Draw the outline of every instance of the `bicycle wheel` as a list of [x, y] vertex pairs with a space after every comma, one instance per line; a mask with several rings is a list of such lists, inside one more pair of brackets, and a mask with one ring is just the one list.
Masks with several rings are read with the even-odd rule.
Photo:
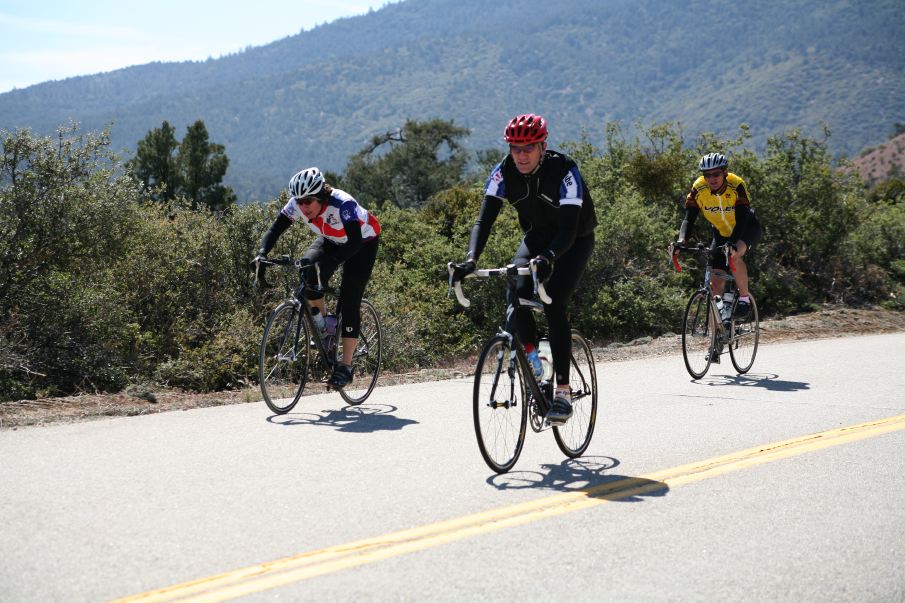
[[554, 426], [553, 433], [558, 446], [565, 455], [571, 458], [576, 458], [583, 454], [589, 445], [595, 428], [597, 411], [597, 387], [596, 368], [590, 347], [585, 339], [579, 334], [573, 331], [572, 336], [572, 348], [570, 372], [570, 384], [573, 413], [568, 422], [561, 426]]
[[260, 347], [258, 373], [262, 394], [267, 405], [274, 413], [284, 414], [290, 411], [297, 403], [303, 391], [307, 378], [309, 359], [309, 334], [307, 324], [293, 305], [287, 302], [277, 307], [267, 319]]
[[[367, 399], [376, 385], [380, 369], [382, 348], [380, 320], [376, 310], [369, 300], [363, 299], [361, 303], [361, 322], [359, 338], [353, 356], [354, 377], [352, 382], [339, 391], [343, 399], [350, 405], [359, 405]], [[343, 361], [342, 342], [341, 337], [337, 342], [337, 361]], [[337, 333], [342, 332], [340, 323]]]
[[711, 353], [716, 346], [717, 330], [713, 305], [706, 291], [697, 291], [690, 299], [686, 309], [683, 323], [682, 348], [685, 365], [690, 375], [695, 379], [700, 379], [705, 375], [711, 363]]
[[527, 422], [527, 407], [524, 384], [520, 371], [507, 337], [497, 336], [486, 343], [476, 366], [473, 399], [474, 427], [481, 454], [488, 466], [497, 473], [504, 473], [513, 467], [523, 448]]
[[748, 317], [743, 320], [737, 320], [733, 315], [731, 325], [732, 337], [729, 344], [729, 351], [733, 365], [740, 375], [751, 370], [757, 351], [759, 342], [759, 315], [754, 296], [749, 292], [751, 307]]

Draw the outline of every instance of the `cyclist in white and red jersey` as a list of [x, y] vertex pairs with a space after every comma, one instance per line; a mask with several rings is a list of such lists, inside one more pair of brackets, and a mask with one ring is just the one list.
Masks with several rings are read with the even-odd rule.
[[[283, 232], [294, 222], [300, 221], [308, 225], [318, 236], [302, 258], [319, 264], [322, 283], [326, 285], [338, 266], [343, 264], [342, 281], [339, 294], [342, 329], [343, 363], [338, 364], [327, 383], [339, 389], [352, 381], [352, 367], [350, 363], [357, 343], [360, 327], [360, 304], [376, 260], [380, 229], [379, 221], [346, 192], [333, 188], [326, 183], [322, 172], [315, 166], [296, 173], [289, 182], [290, 199], [262, 239], [256, 260], [265, 258]], [[324, 292], [311, 289], [307, 292], [310, 303], [325, 315]], [[314, 267], [307, 269], [306, 282], [317, 283]]]

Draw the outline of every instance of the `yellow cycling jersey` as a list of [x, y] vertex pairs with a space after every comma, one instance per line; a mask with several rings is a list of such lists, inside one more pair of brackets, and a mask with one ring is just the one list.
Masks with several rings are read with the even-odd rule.
[[733, 173], [729, 172], [721, 189], [716, 192], [711, 191], [704, 177], [700, 176], [694, 182], [691, 189], [686, 198], [685, 207], [690, 208], [697, 207], [711, 224], [716, 228], [722, 237], [729, 237], [732, 233], [736, 223], [736, 206], [751, 206], [743, 179]]

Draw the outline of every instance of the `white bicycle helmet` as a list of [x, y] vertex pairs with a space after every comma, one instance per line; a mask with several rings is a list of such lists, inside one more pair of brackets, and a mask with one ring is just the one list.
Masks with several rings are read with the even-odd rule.
[[289, 192], [294, 198], [299, 199], [310, 197], [315, 197], [324, 189], [325, 179], [323, 173], [316, 167], [310, 167], [295, 174], [291, 179], [289, 183]]
[[728, 160], [723, 154], [717, 153], [708, 153], [702, 157], [699, 163], [699, 171], [706, 171], [719, 168], [724, 168], [728, 167]]

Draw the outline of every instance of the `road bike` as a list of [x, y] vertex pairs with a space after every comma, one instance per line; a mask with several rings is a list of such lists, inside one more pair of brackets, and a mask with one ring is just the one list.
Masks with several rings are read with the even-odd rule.
[[[306, 281], [307, 268], [314, 266], [317, 282], [313, 289], [324, 292], [328, 302], [325, 307], [338, 309], [340, 305], [335, 291], [321, 284], [319, 266], [302, 259], [291, 259], [288, 255], [278, 259], [259, 259], [261, 264], [295, 268], [298, 272], [299, 283], [290, 297], [275, 308], [266, 320], [259, 353], [258, 375], [264, 401], [275, 414], [286, 414], [297, 404], [307, 383], [326, 383], [337, 364], [343, 361], [343, 346], [337, 335], [342, 332], [342, 317], [340, 316], [333, 332], [322, 334], [313, 321], [312, 306], [306, 294], [310, 287]], [[337, 391], [349, 405], [359, 405], [367, 399], [376, 385], [381, 365], [382, 343], [380, 318], [373, 304], [364, 298], [361, 303], [361, 325], [359, 338], [352, 359], [353, 381]]]
[[[689, 374], [695, 379], [700, 379], [706, 374], [712, 363], [718, 360], [727, 347], [733, 365], [739, 374], [747, 373], [752, 367], [758, 348], [760, 332], [759, 315], [755, 297], [749, 292], [750, 310], [746, 317], [736, 317], [739, 295], [737, 283], [733, 275], [713, 267], [711, 250], [702, 244], [695, 247], [673, 244], [669, 252], [677, 271], [682, 271], [677, 254], [688, 253], [705, 260], [703, 284], [689, 299], [683, 319], [682, 348], [684, 361]], [[712, 286], [711, 277], [722, 279], [725, 283], [723, 296], [714, 296]], [[725, 254], [730, 271], [735, 271], [730, 255], [731, 242], [714, 248]]]
[[[554, 392], [553, 377], [537, 379], [524, 350], [524, 344], [515, 326], [510, 334], [504, 327], [483, 346], [475, 370], [473, 396], [473, 417], [476, 436], [481, 454], [488, 466], [497, 473], [505, 473], [514, 466], [522, 451], [526, 435], [526, 427], [529, 423], [533, 431], [540, 432], [552, 427], [554, 438], [561, 451], [569, 458], [577, 458], [585, 452], [590, 443], [595, 427], [597, 411], [597, 375], [591, 348], [586, 340], [574, 329], [571, 335], [572, 342], [570, 385], [573, 416], [563, 425], [552, 425], [545, 418], [551, 404]], [[527, 266], [510, 265], [500, 268], [477, 270], [468, 277], [483, 278], [502, 277], [507, 279], [511, 299], [515, 300], [515, 309], [523, 306], [542, 313], [544, 305], [533, 300], [520, 299], [516, 292], [517, 276], [532, 274], [538, 297], [546, 303], [552, 302], [536, 278], [536, 268], [533, 261]], [[453, 281], [453, 264], [449, 264], [450, 283], [460, 304], [468, 308], [470, 302], [463, 294], [460, 281]]]

